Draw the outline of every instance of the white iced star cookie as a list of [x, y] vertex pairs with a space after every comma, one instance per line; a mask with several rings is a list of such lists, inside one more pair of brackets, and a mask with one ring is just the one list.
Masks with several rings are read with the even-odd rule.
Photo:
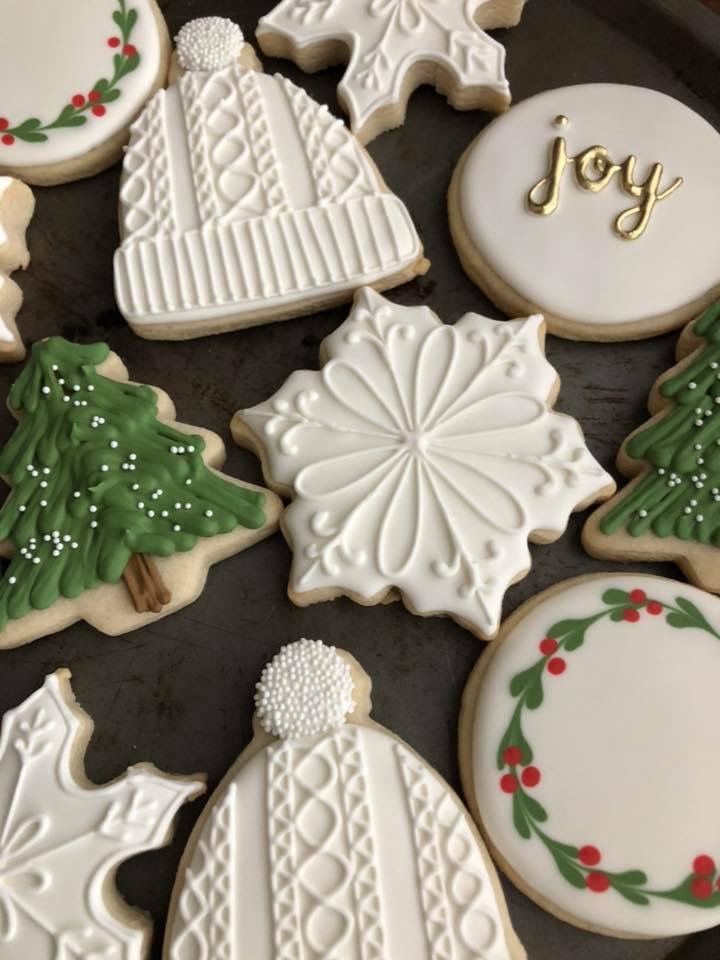
[[0, 740], [0, 941], [3, 960], [62, 960], [71, 958], [141, 960], [148, 955], [152, 925], [146, 915], [122, 901], [114, 885], [114, 873], [120, 864], [134, 855], [165, 845], [170, 839], [173, 817], [180, 806], [205, 791], [204, 780], [164, 775], [148, 764], [135, 765], [119, 778], [101, 787], [89, 782], [83, 770], [84, 753], [93, 723], [75, 702], [66, 669], [46, 678], [44, 686], [3, 718]]
[[120, 310], [136, 333], [151, 339], [187, 339], [311, 313], [350, 300], [355, 290], [367, 284], [388, 290], [426, 272], [429, 267], [411, 217], [403, 202], [388, 190], [367, 152], [339, 119], [282, 76], [263, 75], [253, 52], [232, 20], [214, 17], [189, 22], [177, 36], [176, 79], [167, 90], [159, 91], [134, 125], [125, 158], [120, 196], [122, 243], [115, 256], [115, 291]]
[[10, 278], [10, 274], [19, 269], [24, 269], [29, 265], [30, 257], [25, 236], [27, 228], [34, 211], [35, 203], [31, 190], [23, 183], [12, 178], [0, 176], [0, 362], [14, 362], [25, 358], [25, 348], [15, 320], [23, 300], [22, 292], [19, 286]]
[[3, 0], [0, 46], [0, 173], [9, 173], [29, 183], [46, 186], [76, 180], [102, 171], [120, 159], [130, 126], [147, 99], [166, 81], [171, 45], [163, 16], [154, 0], [65, 0], [61, 5], [55, 0]]
[[653, 90], [620, 84], [585, 84], [546, 91], [519, 103], [488, 126], [467, 149], [455, 172], [449, 194], [450, 227], [467, 275], [509, 316], [542, 311], [552, 334], [578, 340], [633, 340], [656, 335], [685, 324], [719, 297], [717, 224], [720, 219], [720, 134], [704, 119], [679, 101]]
[[290, 58], [308, 73], [349, 60], [348, 69], [338, 89], [338, 98], [351, 119], [352, 130], [366, 144], [384, 131], [403, 125], [409, 96], [420, 84], [432, 84], [457, 109], [505, 110], [510, 102], [510, 89], [505, 74], [505, 49], [484, 31], [518, 24], [525, 0], [387, 0], [282, 0], [272, 12], [260, 20], [256, 35], [264, 54]]
[[352, 656], [316, 640], [302, 640], [284, 647], [267, 667], [258, 686], [253, 740], [234, 764], [207, 805], [191, 837], [179, 869], [168, 920], [164, 956], [169, 960], [240, 958], [283, 960], [302, 957], [329, 960], [440, 960], [525, 960], [525, 953], [512, 928], [496, 873], [467, 812], [447, 784], [405, 743], [370, 718], [370, 680]]
[[497, 632], [505, 590], [530, 570], [527, 540], [550, 543], [563, 533], [570, 513], [613, 494], [615, 483], [588, 452], [578, 423], [552, 410], [559, 378], [543, 354], [544, 326], [541, 316], [501, 323], [470, 313], [453, 326], [443, 324], [429, 309], [399, 307], [367, 288], [359, 293], [349, 319], [322, 344], [323, 370], [294, 372], [274, 397], [233, 417], [234, 440], [258, 452], [270, 487], [294, 499], [281, 524], [295, 554], [288, 593], [295, 604], [304, 605], [345, 595], [362, 604], [374, 604], [400, 593], [406, 606], [420, 615], [448, 614], [482, 638], [492, 638]]

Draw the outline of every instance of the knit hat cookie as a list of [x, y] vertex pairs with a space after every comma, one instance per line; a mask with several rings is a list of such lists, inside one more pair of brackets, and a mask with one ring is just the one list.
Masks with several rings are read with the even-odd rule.
[[368, 283], [385, 290], [428, 270], [421, 244], [404, 203], [388, 191], [368, 155], [340, 121], [287, 79], [242, 67], [244, 46], [239, 28], [224, 18], [206, 18], [186, 25], [178, 36], [177, 60], [185, 72], [169, 89], [156, 94], [134, 126], [125, 159], [121, 193], [123, 243], [115, 257], [115, 285], [119, 308], [137, 334], [150, 338], [185, 339], [303, 314], [351, 299], [354, 290]]

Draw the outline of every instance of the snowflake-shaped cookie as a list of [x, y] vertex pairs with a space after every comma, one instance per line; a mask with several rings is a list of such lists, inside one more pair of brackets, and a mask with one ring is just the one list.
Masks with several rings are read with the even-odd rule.
[[90, 722], [74, 704], [66, 670], [47, 677], [43, 687], [3, 719], [0, 741], [0, 956], [5, 960], [139, 960], [146, 955], [150, 926], [146, 918], [120, 901], [112, 880], [119, 863], [137, 853], [164, 845], [177, 807], [204, 790], [204, 783], [166, 776], [146, 764], [129, 769], [126, 775], [100, 788], [88, 783], [80, 769]]
[[529, 571], [528, 539], [548, 543], [563, 534], [570, 512], [612, 494], [615, 483], [588, 452], [579, 426], [572, 418], [551, 411], [558, 376], [543, 354], [543, 317], [499, 322], [469, 313], [454, 326], [445, 325], [429, 309], [399, 307], [368, 288], [360, 291], [350, 318], [324, 342], [322, 371], [295, 371], [273, 398], [233, 418], [235, 440], [260, 452], [269, 483], [295, 500], [285, 513], [284, 529], [295, 554], [288, 593], [300, 606], [345, 594], [365, 605], [382, 601], [396, 588], [409, 608], [422, 615], [448, 614], [485, 639], [497, 633], [505, 589]]
[[494, 0], [281, 0], [277, 7], [258, 22], [257, 39], [266, 55], [290, 58], [308, 73], [347, 59], [349, 49], [349, 66], [338, 89], [338, 97], [351, 118], [352, 129], [364, 144], [382, 132], [403, 124], [408, 99], [413, 90], [422, 83], [432, 83], [456, 109], [484, 108], [496, 111], [505, 110], [511, 101], [509, 85], [505, 75], [505, 49], [484, 31], [488, 29], [517, 25], [526, 0], [511, 0], [499, 6]]

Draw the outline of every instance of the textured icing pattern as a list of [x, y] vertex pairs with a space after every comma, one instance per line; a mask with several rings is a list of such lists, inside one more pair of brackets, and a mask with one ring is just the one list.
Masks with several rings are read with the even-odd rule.
[[333, 291], [352, 290], [362, 284], [393, 275], [416, 263], [423, 250], [404, 204], [380, 186], [369, 159], [342, 123], [285, 78], [265, 76], [235, 65], [216, 72], [189, 72], [167, 91], [159, 91], [134, 127], [124, 169], [121, 199], [124, 240], [115, 260], [116, 293], [122, 313], [134, 323], [190, 321], [254, 312]]
[[448, 613], [486, 637], [497, 631], [504, 590], [530, 567], [527, 537], [538, 529], [559, 536], [572, 509], [612, 489], [612, 481], [588, 452], [576, 421], [552, 411], [547, 402], [557, 379], [540, 346], [541, 317], [502, 323], [469, 313], [454, 326], [445, 325], [427, 308], [402, 308], [367, 289], [359, 295], [349, 319], [325, 342], [327, 362], [320, 372], [296, 371], [273, 398], [239, 415], [262, 444], [273, 481], [293, 490], [295, 499], [286, 513], [285, 525], [294, 553], [290, 590], [297, 596], [328, 589], [375, 599], [393, 586], [401, 590], [409, 606], [418, 613]]
[[[235, 848], [229, 867], [240, 891], [229, 930], [231, 960], [247, 955], [256, 960], [297, 960], [300, 956], [321, 960], [392, 960], [410, 956], [417, 960], [511, 960], [492, 883], [476, 838], [470, 830], [460, 803], [420, 760], [384, 731], [347, 724], [330, 734], [276, 742], [244, 764], [231, 781], [235, 791], [231, 800], [226, 793], [217, 800], [223, 809], [230, 802], [237, 813]], [[185, 946], [188, 917], [176, 915], [167, 932], [171, 960], [189, 960], [210, 955], [210, 919], [202, 919], [205, 937], [192, 952]], [[191, 857], [189, 878], [199, 876], [214, 827], [208, 820]], [[228, 849], [225, 833], [214, 840]]]
[[145, 922], [129, 924], [108, 908], [104, 892], [119, 864], [135, 854], [163, 845], [178, 806], [202, 790], [202, 784], [166, 777], [147, 768], [133, 768], [119, 779], [101, 788], [78, 785], [71, 773], [80, 725], [77, 715], [68, 707], [58, 674], [47, 678], [42, 689], [4, 717], [0, 742], [0, 938], [3, 960], [55, 960], [74, 957], [120, 958], [142, 960], [147, 931]]
[[381, 109], [398, 104], [408, 71], [419, 62], [430, 63], [446, 70], [461, 91], [485, 88], [497, 94], [501, 105], [510, 102], [509, 86], [505, 74], [505, 50], [476, 24], [475, 17], [482, 15], [485, 0], [454, 0], [440, 4], [433, 0], [369, 0], [365, 4], [354, 0], [284, 0], [268, 15], [261, 18], [257, 34], [261, 42], [264, 36], [277, 34], [302, 49], [320, 42], [333, 42], [341, 38], [351, 46], [351, 62], [337, 91], [351, 116], [352, 129], [358, 133]]

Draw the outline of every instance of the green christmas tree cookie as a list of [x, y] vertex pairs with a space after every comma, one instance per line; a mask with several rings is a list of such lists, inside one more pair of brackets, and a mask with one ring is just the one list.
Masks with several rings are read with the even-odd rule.
[[649, 410], [655, 416], [629, 437], [618, 455], [618, 469], [632, 481], [618, 494], [590, 517], [583, 534], [586, 549], [595, 557], [623, 560], [668, 560], [677, 563], [689, 579], [706, 590], [720, 593], [720, 302], [687, 327], [678, 344], [678, 364], [659, 379], [650, 395]]
[[15, 647], [83, 619], [107, 634], [120, 634], [190, 603], [200, 594], [210, 565], [271, 534], [276, 528], [281, 504], [270, 491], [237, 481], [218, 472], [226, 456], [221, 439], [214, 434], [174, 423], [174, 407], [167, 396], [153, 388], [128, 382], [127, 370], [105, 344], [76, 345], [56, 336], [35, 345], [30, 360], [11, 390], [8, 403], [20, 423], [0, 454], [0, 473], [13, 489], [0, 512], [0, 540], [9, 562], [0, 581], [0, 647]]

